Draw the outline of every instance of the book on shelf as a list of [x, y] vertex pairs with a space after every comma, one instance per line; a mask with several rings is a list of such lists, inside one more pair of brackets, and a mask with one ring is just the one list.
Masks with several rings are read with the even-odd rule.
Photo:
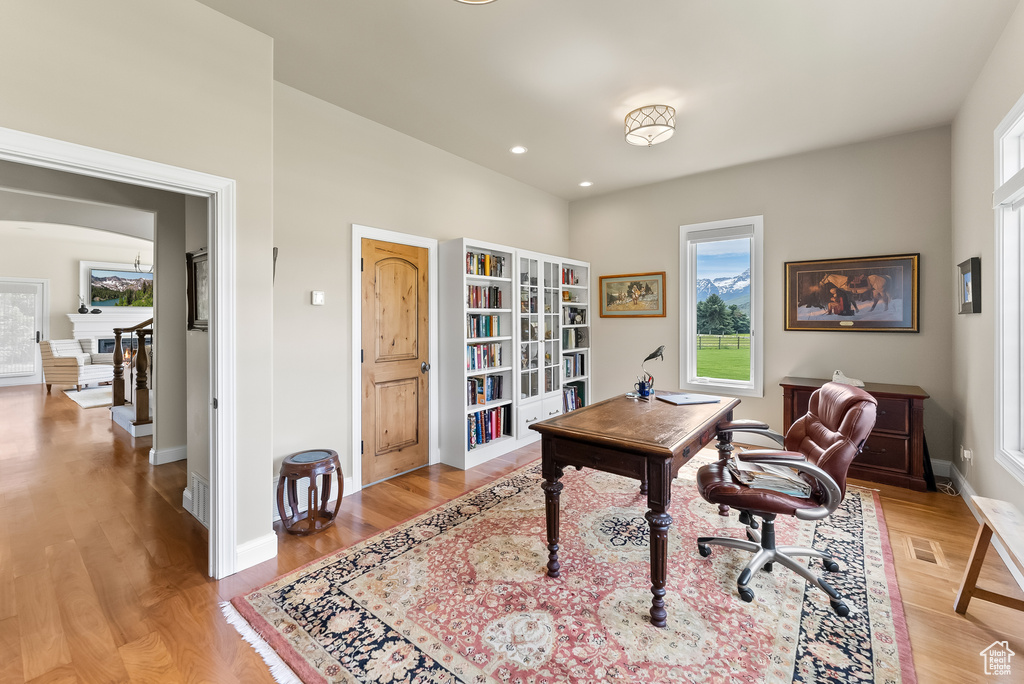
[[467, 448], [471, 450], [477, 446], [484, 445], [509, 433], [511, 419], [511, 407], [507, 405], [472, 413], [467, 418]]
[[589, 328], [564, 328], [563, 333], [562, 346], [563, 350], [569, 350], [579, 348], [584, 348], [589, 347]]
[[585, 366], [585, 354], [568, 354], [563, 357], [563, 364], [564, 376], [567, 378], [586, 375]]
[[501, 309], [503, 296], [500, 288], [496, 286], [467, 285], [467, 292], [466, 303], [468, 308], [486, 308]]
[[566, 385], [563, 389], [563, 411], [568, 412], [582, 407], [584, 404], [577, 387], [574, 385]]
[[475, 376], [467, 379], [467, 401], [469, 405], [477, 405], [499, 400], [503, 398], [503, 376], [499, 375]]
[[505, 263], [505, 257], [486, 253], [475, 253], [467, 250], [466, 257], [466, 273], [470, 275], [474, 275], [496, 277], [504, 277]]
[[502, 348], [501, 343], [479, 343], [467, 345], [467, 349], [466, 370], [476, 370], [500, 367], [502, 364]]
[[497, 315], [473, 314], [467, 314], [467, 337], [472, 338], [497, 337], [501, 336], [500, 325], [500, 317]]
[[785, 465], [760, 463], [756, 464], [742, 461], [734, 455], [727, 461], [727, 467], [734, 478], [738, 482], [752, 488], [769, 490], [800, 498], [809, 498], [811, 491], [811, 486], [799, 476], [799, 472]]

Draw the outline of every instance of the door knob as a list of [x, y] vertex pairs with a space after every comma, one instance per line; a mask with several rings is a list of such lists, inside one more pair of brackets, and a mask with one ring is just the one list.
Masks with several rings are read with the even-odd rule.
[[424, 363], [421, 363], [421, 373], [425, 374], [426, 373], [430, 370], [430, 364], [426, 362], [422, 362]]

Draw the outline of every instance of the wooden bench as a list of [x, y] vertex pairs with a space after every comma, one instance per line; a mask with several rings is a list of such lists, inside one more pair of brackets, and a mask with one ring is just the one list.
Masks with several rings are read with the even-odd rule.
[[1024, 515], [1010, 503], [993, 499], [974, 496], [972, 501], [981, 515], [982, 521], [976, 537], [972, 551], [955, 603], [955, 612], [965, 614], [972, 597], [1024, 611], [1024, 601], [980, 588], [976, 584], [985, 556], [993, 536], [1001, 542], [1019, 571], [1024, 573]]

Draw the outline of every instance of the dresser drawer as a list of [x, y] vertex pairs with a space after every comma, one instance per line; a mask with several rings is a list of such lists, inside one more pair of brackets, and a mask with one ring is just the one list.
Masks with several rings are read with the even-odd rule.
[[905, 438], [894, 437], [872, 433], [868, 438], [862, 451], [854, 460], [853, 464], [862, 467], [866, 467], [904, 472], [909, 472], [909, 440]]
[[910, 402], [905, 399], [877, 397], [878, 402], [875, 427], [874, 431], [882, 431], [909, 434], [910, 430]]

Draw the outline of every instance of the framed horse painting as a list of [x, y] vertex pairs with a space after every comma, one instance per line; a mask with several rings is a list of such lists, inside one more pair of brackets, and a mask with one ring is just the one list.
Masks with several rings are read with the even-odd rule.
[[793, 262], [785, 262], [785, 330], [845, 331], [864, 332], [919, 332], [919, 254], [894, 255]]

